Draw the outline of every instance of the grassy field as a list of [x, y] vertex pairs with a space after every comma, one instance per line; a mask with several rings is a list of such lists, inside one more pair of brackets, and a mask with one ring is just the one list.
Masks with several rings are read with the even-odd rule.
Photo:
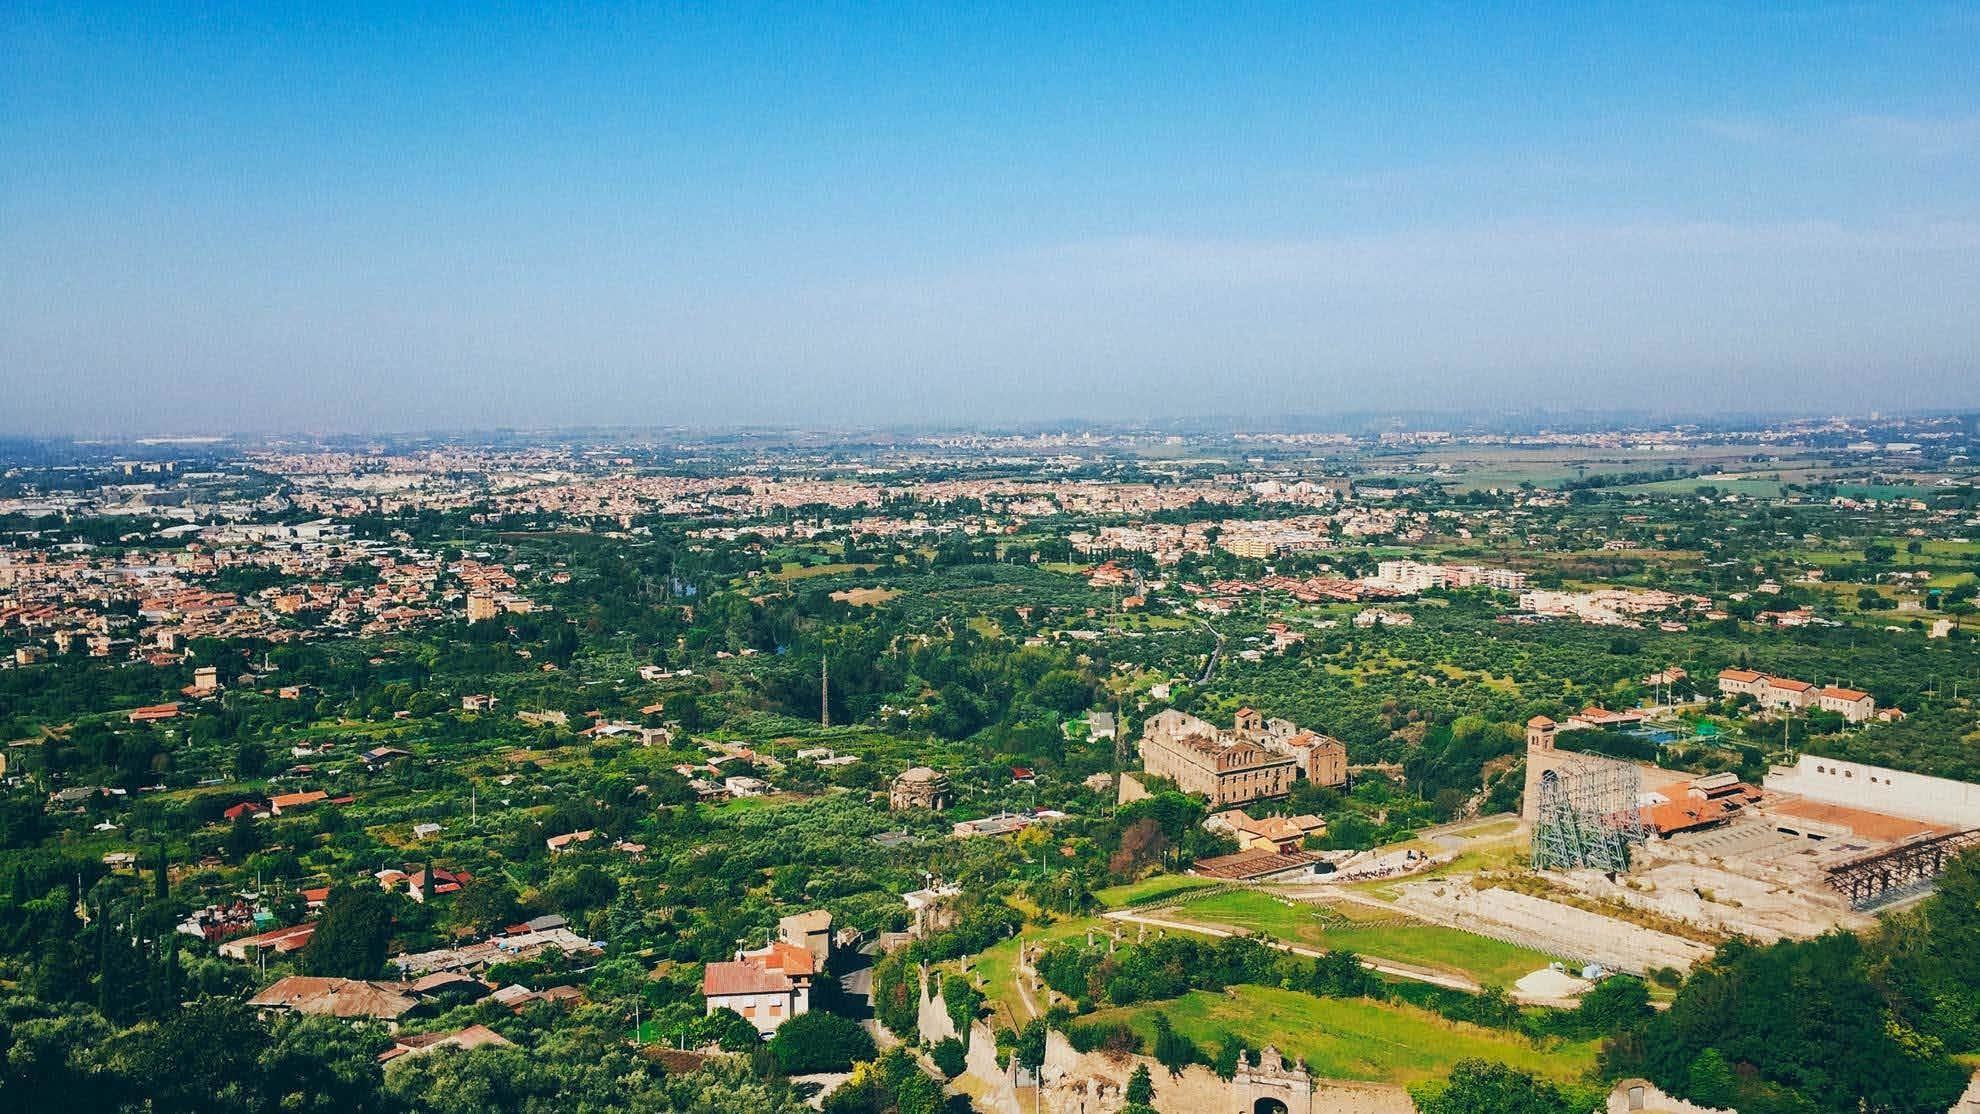
[[1571, 1080], [1593, 1066], [1595, 1049], [1590, 1041], [1550, 1048], [1537, 1047], [1519, 1035], [1446, 1020], [1430, 1012], [1412, 1006], [1357, 999], [1327, 999], [1270, 987], [1242, 986], [1220, 993], [1197, 991], [1172, 1001], [1096, 1013], [1088, 1021], [1125, 1020], [1151, 1042], [1156, 1013], [1166, 1015], [1175, 1029], [1208, 1050], [1236, 1037], [1255, 1049], [1269, 1043], [1289, 1057], [1304, 1057], [1315, 1076], [1399, 1084], [1444, 1077], [1459, 1060], [1474, 1057], [1500, 1062], [1556, 1080]]
[[736, 797], [724, 802], [708, 807], [708, 813], [717, 816], [729, 816], [773, 808], [799, 801], [804, 798], [788, 794], [773, 794], [764, 796], [748, 797]]
[[[1014, 938], [999, 943], [978, 954], [972, 961], [972, 970], [995, 1016], [994, 1024], [1021, 1026], [1028, 1018], [1014, 980], [1020, 938]], [[1089, 930], [1099, 933], [1113, 931], [1114, 923], [1095, 918], [1072, 918], [1041, 928], [1027, 928], [1021, 938], [1028, 944], [1049, 943], [1078, 936]], [[1037, 1004], [1042, 1010], [1046, 1003], [1041, 1000]]]
[[806, 566], [796, 562], [787, 562], [776, 573], [772, 574], [773, 579], [787, 581], [878, 569], [880, 565], [868, 563], [847, 563], [841, 562]]
[[1096, 892], [1094, 896], [1107, 908], [1120, 908], [1136, 902], [1155, 900], [1162, 897], [1217, 885], [1217, 880], [1179, 875], [1158, 875], [1140, 881], [1109, 887]]
[[1241, 890], [1194, 900], [1164, 914], [1169, 919], [1244, 928], [1285, 941], [1314, 948], [1350, 950], [1371, 959], [1386, 959], [1467, 977], [1486, 984], [1508, 985], [1548, 963], [1554, 958], [1540, 952], [1450, 928], [1420, 923], [1369, 923], [1370, 910], [1348, 905], [1335, 909], [1306, 902], [1286, 901], [1258, 891]]
[[1720, 495], [1733, 494], [1757, 498], [1774, 498], [1781, 494], [1782, 482], [1771, 472], [1764, 475], [1719, 474], [1670, 480], [1634, 485], [1617, 490], [1672, 495], [1691, 495], [1697, 488], [1707, 486], [1715, 488]]

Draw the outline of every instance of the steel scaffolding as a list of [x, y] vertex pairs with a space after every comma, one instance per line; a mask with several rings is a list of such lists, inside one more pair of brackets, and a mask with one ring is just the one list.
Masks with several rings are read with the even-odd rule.
[[1980, 828], [1924, 838], [1828, 867], [1827, 872], [1830, 886], [1850, 899], [1853, 909], [1868, 910], [1932, 889], [1937, 879], [1953, 858], [1966, 849], [1980, 847]]
[[1591, 760], [1543, 772], [1532, 849], [1533, 865], [1541, 869], [1590, 868], [1617, 873], [1629, 869], [1632, 846], [1644, 842], [1645, 832], [1639, 809], [1641, 771], [1633, 764]]

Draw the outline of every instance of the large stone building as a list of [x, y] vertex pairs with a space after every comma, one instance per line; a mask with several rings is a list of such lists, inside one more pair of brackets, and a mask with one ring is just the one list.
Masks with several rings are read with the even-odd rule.
[[1820, 689], [1810, 682], [1764, 674], [1752, 670], [1724, 669], [1718, 675], [1718, 688], [1723, 695], [1749, 695], [1763, 708], [1801, 710], [1816, 707], [1844, 715], [1851, 723], [1864, 722], [1876, 713], [1875, 701], [1868, 693], [1832, 686]]
[[1145, 723], [1140, 734], [1140, 765], [1151, 774], [1169, 779], [1186, 793], [1203, 793], [1216, 808], [1236, 805], [1264, 797], [1283, 797], [1301, 777], [1301, 759], [1273, 746], [1259, 715], [1248, 707], [1238, 713], [1238, 730], [1227, 732], [1191, 714], [1168, 708]]
[[1819, 708], [1824, 711], [1841, 714], [1849, 724], [1863, 723], [1876, 715], [1876, 702], [1869, 693], [1829, 684], [1817, 692]]
[[1267, 718], [1253, 708], [1245, 707], [1234, 715], [1233, 735], [1264, 747], [1268, 751], [1293, 758], [1297, 764], [1299, 776], [1324, 786], [1337, 787], [1348, 783], [1347, 747], [1341, 740], [1316, 732], [1299, 728], [1297, 724], [1282, 718]]
[[1341, 740], [1309, 731], [1300, 731], [1291, 736], [1266, 741], [1264, 745], [1293, 757], [1297, 761], [1301, 777], [1320, 785], [1333, 787], [1344, 786], [1348, 780], [1347, 748]]
[[903, 901], [908, 910], [910, 919], [908, 932], [911, 938], [921, 938], [945, 931], [955, 925], [958, 917], [958, 901], [962, 888], [954, 883], [944, 884], [932, 880], [929, 886], [903, 895]]
[[779, 920], [779, 939], [785, 944], [806, 949], [813, 955], [816, 967], [822, 971], [831, 958], [833, 917], [828, 910], [815, 909], [805, 912], [784, 917]]
[[468, 593], [466, 601], [466, 614], [469, 622], [479, 622], [496, 618], [502, 612], [492, 594], [478, 592]]
[[926, 766], [916, 766], [905, 771], [893, 780], [889, 795], [890, 810], [897, 811], [919, 808], [940, 810], [947, 807], [952, 801], [950, 782], [946, 775]]

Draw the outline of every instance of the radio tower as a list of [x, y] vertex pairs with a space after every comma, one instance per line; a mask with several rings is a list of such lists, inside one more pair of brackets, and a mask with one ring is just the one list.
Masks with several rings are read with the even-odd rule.
[[821, 685], [821, 727], [830, 727], [829, 702], [829, 684], [828, 661], [825, 655], [821, 653], [820, 671]]

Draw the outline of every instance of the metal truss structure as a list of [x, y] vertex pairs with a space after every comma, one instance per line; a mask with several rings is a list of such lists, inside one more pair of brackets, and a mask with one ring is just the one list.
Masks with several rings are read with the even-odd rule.
[[1929, 890], [1951, 859], [1963, 850], [1980, 845], [1980, 829], [1971, 829], [1916, 840], [1832, 866], [1827, 869], [1828, 885], [1847, 898], [1856, 910], [1868, 910]]
[[1646, 839], [1640, 811], [1641, 771], [1633, 764], [1593, 760], [1543, 771], [1532, 848], [1533, 866], [1542, 869], [1589, 868], [1617, 873], [1629, 869], [1632, 848]]

